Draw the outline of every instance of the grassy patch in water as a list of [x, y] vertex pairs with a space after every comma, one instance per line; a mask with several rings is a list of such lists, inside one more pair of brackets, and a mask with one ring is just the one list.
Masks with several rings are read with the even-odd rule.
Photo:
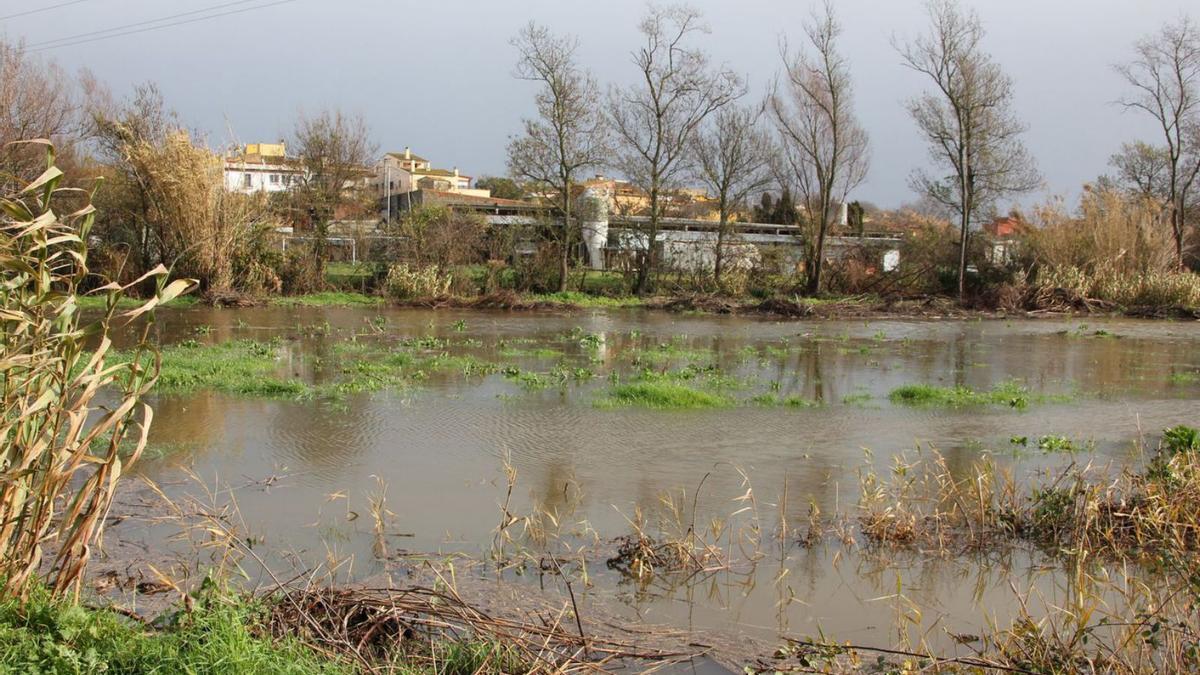
[[918, 407], [946, 407], [955, 408], [992, 405], [1006, 406], [1022, 410], [1032, 403], [1067, 400], [1065, 396], [1050, 397], [1032, 394], [1028, 388], [1015, 381], [1005, 381], [986, 391], [979, 391], [966, 387], [943, 387], [925, 384], [906, 385], [893, 390], [888, 397], [894, 404]]
[[752, 398], [751, 403], [761, 406], [768, 407], [809, 408], [818, 408], [822, 406], [821, 402], [795, 395], [787, 396], [781, 396], [774, 394], [762, 394]]
[[379, 297], [350, 292], [322, 292], [311, 294], [294, 296], [276, 297], [271, 300], [272, 305], [284, 307], [342, 307], [379, 306], [385, 301]]
[[241, 340], [206, 346], [190, 339], [183, 343], [162, 349], [162, 367], [156, 390], [169, 393], [184, 393], [201, 390], [208, 390], [253, 397], [280, 398], [297, 398], [311, 393], [311, 387], [301, 381], [279, 375], [279, 345], [275, 343]]
[[1196, 372], [1176, 372], [1169, 376], [1168, 380], [1169, 384], [1180, 386], [1200, 383], [1200, 373]]
[[688, 348], [678, 342], [664, 343], [649, 348], [634, 349], [627, 352], [628, 357], [634, 365], [662, 366], [672, 362], [701, 363], [709, 363], [716, 360], [716, 352], [710, 349], [696, 349]]
[[729, 407], [734, 402], [727, 397], [679, 384], [667, 382], [636, 382], [612, 387], [605, 398], [598, 403], [602, 407], [643, 407], [655, 409], [674, 410], [699, 409]]
[[843, 404], [848, 405], [864, 405], [872, 401], [873, 397], [869, 392], [857, 392], [846, 395], [842, 399]]
[[560, 350], [549, 348], [523, 349], [508, 348], [504, 348], [498, 354], [504, 358], [527, 358], [554, 359], [563, 357], [565, 353]]

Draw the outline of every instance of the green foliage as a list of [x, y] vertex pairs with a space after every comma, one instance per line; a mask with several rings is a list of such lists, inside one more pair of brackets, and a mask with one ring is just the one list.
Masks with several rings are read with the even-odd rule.
[[262, 626], [264, 615], [258, 606], [237, 598], [203, 597], [192, 613], [179, 613], [162, 631], [150, 631], [114, 613], [99, 609], [89, 609], [53, 600], [44, 589], [35, 589], [25, 607], [13, 599], [0, 603], [0, 672], [11, 673], [83, 674], [100, 673], [175, 673], [292, 675], [353, 673], [351, 667], [325, 660], [295, 641], [274, 642], [255, 633], [255, 626]]
[[768, 407], [784, 407], [800, 409], [803, 408], [816, 408], [821, 407], [822, 403], [796, 395], [784, 397], [773, 394], [762, 394], [752, 398], [751, 402], [757, 405]]
[[1073, 440], [1065, 436], [1045, 435], [1038, 439], [1038, 448], [1042, 451], [1048, 453], [1066, 453], [1071, 454], [1079, 452], [1089, 451], [1093, 449], [1093, 444], [1089, 443], [1083, 444], [1077, 443]]
[[1179, 454], [1187, 452], [1200, 452], [1200, 431], [1192, 427], [1180, 425], [1164, 431], [1163, 440], [1163, 447], [1170, 454]]
[[1168, 382], [1173, 385], [1180, 386], [1196, 384], [1200, 383], [1200, 373], [1192, 372], [1177, 372], [1171, 374], [1168, 379]]
[[691, 409], [718, 408], [731, 406], [732, 402], [729, 398], [687, 386], [668, 382], [638, 382], [611, 387], [606, 398], [601, 400], [600, 405], [604, 407], [618, 407], [623, 406], [678, 410]]
[[311, 388], [303, 382], [280, 375], [279, 343], [241, 340], [211, 345], [203, 345], [195, 341], [188, 341], [162, 350], [162, 366], [158, 390], [171, 393], [185, 393], [200, 390], [207, 390], [246, 396], [272, 398], [295, 398], [311, 394]]
[[645, 306], [646, 299], [629, 296], [615, 297], [596, 295], [575, 291], [565, 291], [553, 293], [531, 294], [528, 299], [534, 303], [556, 304], [584, 308], [628, 308]]
[[272, 304], [284, 307], [327, 307], [340, 306], [347, 307], [378, 306], [384, 301], [380, 298], [357, 293], [341, 292], [322, 292], [304, 295], [280, 297], [272, 300]]
[[1044, 400], [1046, 397], [1033, 396], [1027, 388], [1014, 381], [1007, 381], [997, 385], [988, 391], [978, 391], [965, 387], [940, 387], [926, 384], [908, 385], [897, 388], [890, 393], [889, 398], [894, 404], [923, 407], [946, 407], [955, 408], [988, 405], [1001, 405], [1023, 410], [1032, 402]]

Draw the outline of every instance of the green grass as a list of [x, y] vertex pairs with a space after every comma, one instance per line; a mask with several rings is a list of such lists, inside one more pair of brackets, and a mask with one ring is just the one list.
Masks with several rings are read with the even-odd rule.
[[498, 354], [504, 358], [527, 358], [550, 359], [555, 359], [563, 357], [565, 353], [560, 350], [549, 348], [523, 349], [510, 348], [504, 348]]
[[[106, 295], [87, 295], [85, 296], [77, 296], [76, 303], [82, 310], [102, 310], [106, 308], [108, 300]], [[199, 299], [193, 295], [178, 296], [166, 304], [159, 306], [167, 308], [176, 309], [192, 307], [199, 303]], [[118, 302], [118, 309], [133, 309], [143, 304], [148, 300], [123, 297]]]
[[311, 393], [311, 387], [301, 381], [279, 375], [279, 345], [275, 343], [240, 340], [211, 345], [190, 341], [162, 349], [162, 367], [156, 391], [167, 393], [187, 393], [202, 390], [215, 391], [249, 397], [278, 398], [298, 398]]
[[1175, 372], [1168, 379], [1169, 384], [1174, 385], [1188, 385], [1200, 383], [1200, 373], [1194, 372]]
[[633, 364], [637, 365], [641, 364], [658, 367], [672, 362], [701, 363], [708, 363], [716, 360], [716, 352], [709, 349], [690, 349], [678, 343], [661, 343], [654, 347], [629, 350], [626, 354]]
[[285, 296], [272, 298], [271, 304], [283, 307], [359, 307], [366, 306], [373, 307], [384, 304], [384, 298], [366, 295], [359, 293], [334, 291], [295, 296]]
[[796, 395], [783, 397], [775, 394], [762, 394], [752, 398], [751, 403], [762, 406], [767, 407], [812, 408], [818, 408], [822, 406], [821, 402]]
[[[942, 387], [924, 384], [908, 385], [897, 388], [890, 393], [889, 398], [894, 404], [918, 407], [946, 407], [955, 408], [992, 405], [1006, 406], [1018, 409], [1024, 409], [1033, 402], [1040, 402], [1051, 399], [1045, 396], [1033, 395], [1027, 388], [1015, 381], [1008, 381], [999, 384], [987, 391], [979, 391], [964, 387]], [[1055, 397], [1055, 400], [1061, 400], [1065, 397]]]
[[606, 398], [599, 402], [600, 407], [642, 407], [654, 409], [671, 410], [702, 409], [728, 407], [733, 404], [732, 400], [726, 397], [683, 385], [666, 382], [639, 382], [611, 387]]
[[566, 306], [575, 306], [583, 308], [625, 308], [642, 307], [646, 305], [646, 299], [630, 296], [615, 297], [596, 295], [575, 291], [566, 291], [557, 293], [531, 294], [525, 296], [528, 301], [552, 304], [560, 304]]
[[361, 278], [374, 276], [375, 270], [375, 265], [371, 263], [330, 262], [326, 264], [326, 277], [343, 278], [349, 278], [354, 277]]
[[848, 405], [864, 405], [870, 402], [874, 397], [868, 392], [856, 392], [844, 396], [842, 400], [843, 404]]
[[43, 590], [35, 589], [26, 607], [11, 599], [0, 603], [0, 673], [186, 673], [222, 675], [301, 675], [353, 673], [349, 666], [324, 659], [296, 641], [275, 641], [258, 636], [255, 627], [263, 624], [263, 611], [258, 605], [238, 599], [217, 598], [201, 599], [192, 613], [177, 613], [163, 629], [151, 630], [108, 611], [85, 608], [51, 600]]

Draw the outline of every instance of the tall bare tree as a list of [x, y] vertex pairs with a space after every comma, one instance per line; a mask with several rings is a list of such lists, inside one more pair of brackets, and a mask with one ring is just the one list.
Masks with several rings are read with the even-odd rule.
[[785, 179], [794, 185], [805, 209], [806, 290], [811, 295], [820, 291], [825, 240], [847, 195], [865, 179], [869, 161], [868, 137], [853, 111], [853, 87], [848, 63], [837, 47], [842, 28], [835, 15], [832, 3], [827, 0], [821, 13], [815, 13], [805, 26], [806, 46], [792, 55], [785, 42], [781, 49], [786, 68], [786, 81], [771, 94], [768, 105], [782, 141]]
[[772, 138], [758, 126], [763, 108], [729, 105], [713, 116], [712, 121], [699, 129], [693, 141], [694, 165], [697, 178], [717, 200], [719, 215], [719, 225], [714, 253], [714, 280], [720, 284], [725, 264], [727, 242], [733, 231], [732, 221], [736, 209], [745, 208], [747, 199], [752, 195], [765, 189], [773, 180], [771, 165], [773, 153]]
[[1186, 15], [1175, 23], [1165, 25], [1157, 34], [1143, 38], [1134, 45], [1135, 57], [1130, 61], [1115, 67], [1133, 90], [1132, 94], [1119, 102], [1127, 109], [1144, 111], [1153, 118], [1161, 131], [1166, 153], [1165, 182], [1167, 208], [1175, 243], [1178, 264], [1182, 267], [1184, 263], [1185, 221], [1190, 193], [1200, 177], [1200, 115], [1200, 28]]
[[343, 211], [363, 207], [369, 198], [362, 189], [361, 180], [371, 172], [368, 166], [378, 150], [371, 140], [368, 128], [362, 116], [345, 114], [340, 110], [325, 110], [315, 116], [299, 115], [293, 135], [293, 148], [303, 171], [298, 186], [291, 191], [294, 207], [306, 213], [311, 220], [315, 240], [314, 251], [321, 280], [328, 257], [329, 224]]
[[573, 37], [555, 35], [548, 29], [531, 22], [511, 41], [520, 53], [515, 76], [541, 85], [535, 97], [536, 118], [523, 120], [524, 133], [513, 139], [508, 146], [508, 169], [516, 177], [548, 186], [557, 196], [556, 205], [563, 222], [562, 228], [557, 230], [560, 264], [557, 290], [562, 291], [567, 287], [571, 249], [580, 240], [572, 212], [573, 189], [581, 172], [603, 164], [608, 159], [609, 151], [607, 125], [601, 109], [599, 87], [593, 76], [580, 67], [576, 60], [578, 40]]
[[24, 46], [0, 40], [0, 184], [7, 188], [23, 185], [45, 169], [45, 156], [41, 149], [30, 145], [8, 145], [12, 142], [40, 138], [53, 139], [61, 156], [82, 130], [82, 117], [75, 84], [55, 62], [42, 60], [28, 53]]
[[638, 82], [628, 87], [611, 89], [609, 95], [609, 115], [616, 139], [615, 167], [647, 194], [649, 218], [639, 233], [646, 248], [638, 273], [636, 290], [640, 294], [650, 290], [652, 272], [658, 265], [657, 240], [667, 193], [679, 187], [682, 179], [688, 175], [691, 140], [698, 127], [712, 114], [744, 94], [745, 87], [740, 77], [726, 68], [711, 68], [707, 53], [689, 44], [695, 35], [709, 32], [698, 10], [684, 5], [661, 6], [651, 4], [639, 27], [645, 43], [633, 53], [633, 62], [638, 71]]
[[910, 180], [915, 191], [948, 207], [958, 216], [960, 229], [958, 277], [959, 298], [965, 297], [968, 243], [974, 216], [1002, 197], [1034, 190], [1042, 181], [1020, 137], [1026, 129], [1013, 110], [1014, 91], [1012, 81], [982, 48], [985, 31], [976, 13], [959, 8], [955, 0], [929, 0], [928, 9], [931, 21], [929, 33], [897, 47], [905, 66], [928, 77], [935, 87], [908, 102], [908, 110], [929, 145], [931, 159], [945, 173], [937, 176], [919, 169]]

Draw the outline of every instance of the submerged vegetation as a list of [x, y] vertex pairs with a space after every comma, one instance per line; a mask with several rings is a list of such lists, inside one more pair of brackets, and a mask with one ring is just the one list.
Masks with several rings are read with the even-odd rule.
[[955, 408], [990, 405], [1005, 406], [1017, 409], [1025, 409], [1032, 403], [1070, 400], [1066, 395], [1050, 396], [1033, 394], [1027, 387], [1015, 381], [1008, 381], [999, 384], [987, 391], [979, 391], [963, 386], [943, 387], [924, 384], [908, 385], [895, 389], [888, 396], [893, 403], [911, 406], [947, 407]]
[[656, 409], [665, 409], [678, 410], [727, 407], [733, 405], [732, 399], [681, 384], [666, 382], [638, 382], [619, 385], [610, 389], [606, 398], [602, 399], [598, 405], [610, 407], [621, 406], [635, 406]]

